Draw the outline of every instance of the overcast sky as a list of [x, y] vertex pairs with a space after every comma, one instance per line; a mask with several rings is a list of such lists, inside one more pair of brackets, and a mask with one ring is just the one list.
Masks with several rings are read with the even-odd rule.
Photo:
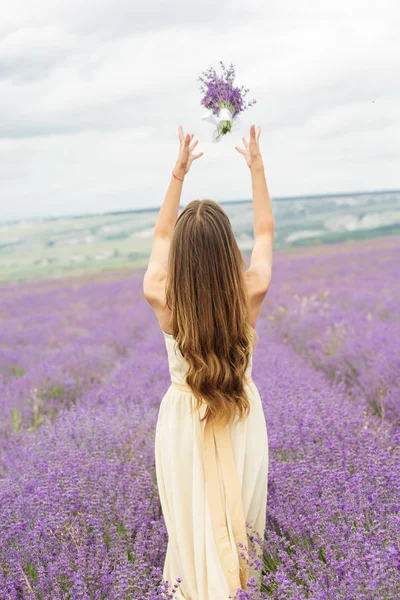
[[[0, 18], [0, 220], [161, 206], [178, 153], [178, 125], [200, 140], [196, 150], [206, 153], [194, 163], [184, 185], [182, 202], [208, 197], [221, 201], [251, 198], [250, 174], [243, 157], [234, 149], [252, 123], [263, 126], [260, 141], [271, 197], [400, 188], [400, 10], [398, 1], [317, 0], [304, 2], [279, 0], [204, 2], [140, 0], [14, 0], [2, 3]], [[236, 66], [236, 85], [251, 88], [246, 100], [257, 99], [257, 104], [242, 114], [243, 128], [214, 145], [211, 141], [213, 126], [200, 120], [206, 111], [200, 104], [199, 74], [212, 65], [219, 72], [219, 61]]]

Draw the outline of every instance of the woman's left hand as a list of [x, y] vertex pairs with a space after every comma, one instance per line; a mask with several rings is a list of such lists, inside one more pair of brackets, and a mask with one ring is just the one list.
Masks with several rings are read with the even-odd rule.
[[197, 154], [193, 154], [194, 149], [198, 143], [198, 140], [192, 143], [191, 144], [194, 134], [188, 134], [184, 137], [182, 126], [179, 126], [179, 130], [180, 146], [179, 153], [174, 171], [177, 174], [175, 175], [184, 177], [189, 170], [193, 161], [194, 160], [200, 157], [205, 153], [202, 152]]

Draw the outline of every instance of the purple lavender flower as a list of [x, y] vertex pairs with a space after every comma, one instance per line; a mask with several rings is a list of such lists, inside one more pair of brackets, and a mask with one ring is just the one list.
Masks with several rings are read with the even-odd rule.
[[213, 136], [213, 141], [216, 142], [220, 141], [221, 137], [234, 130], [240, 126], [240, 121], [237, 116], [248, 107], [252, 106], [257, 102], [254, 99], [250, 102], [246, 104], [245, 97], [249, 90], [243, 86], [239, 87], [235, 87], [233, 83], [235, 76], [235, 69], [232, 63], [227, 70], [221, 60], [220, 62], [223, 72], [223, 76], [218, 76], [216, 72], [212, 67], [204, 72], [198, 79], [202, 82], [201, 90], [204, 95], [201, 101], [201, 105], [205, 106], [209, 111], [202, 119], [210, 122], [216, 125], [216, 130]]

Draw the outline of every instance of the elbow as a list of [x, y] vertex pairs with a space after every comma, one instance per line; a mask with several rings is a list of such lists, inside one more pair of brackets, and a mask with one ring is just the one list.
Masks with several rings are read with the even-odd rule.
[[155, 226], [153, 234], [154, 238], [162, 238], [166, 239], [171, 240], [173, 233], [173, 229], [167, 228], [163, 226]]
[[255, 237], [256, 236], [267, 236], [272, 238], [274, 237], [275, 229], [275, 225], [274, 220], [275, 219], [271, 218], [258, 225], [254, 232]]

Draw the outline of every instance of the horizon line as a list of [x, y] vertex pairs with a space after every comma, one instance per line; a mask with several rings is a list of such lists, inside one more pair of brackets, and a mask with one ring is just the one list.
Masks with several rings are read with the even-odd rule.
[[[62, 219], [76, 219], [94, 216], [121, 215], [125, 214], [149, 212], [159, 212], [163, 204], [152, 207], [135, 208], [122, 210], [90, 213], [68, 214], [62, 214], [55, 216], [38, 216], [15, 218], [8, 220], [0, 220], [0, 224], [13, 224], [23, 221], [48, 221]], [[357, 196], [369, 194], [373, 195], [377, 194], [394, 193], [400, 193], [400, 189], [393, 189], [391, 190], [373, 190], [353, 192], [322, 193], [316, 194], [288, 196], [270, 196], [271, 200], [294, 200], [323, 198], [331, 198], [347, 196]], [[248, 199], [232, 200], [223, 200], [217, 203], [223, 205], [232, 204], [251, 203], [253, 198]], [[178, 209], [185, 206], [180, 203]]]

